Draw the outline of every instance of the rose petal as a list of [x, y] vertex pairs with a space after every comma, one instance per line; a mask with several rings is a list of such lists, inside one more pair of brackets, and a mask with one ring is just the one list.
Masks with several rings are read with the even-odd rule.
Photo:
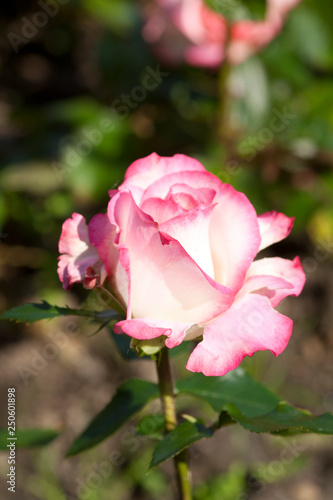
[[120, 229], [118, 242], [121, 262], [129, 277], [130, 299], [131, 303], [128, 307], [128, 319], [134, 318], [147, 318], [175, 322], [179, 321], [195, 323], [207, 321], [228, 308], [233, 298], [230, 290], [217, 284], [204, 273], [176, 240], [159, 231], [157, 224], [137, 207], [130, 193], [123, 192], [110, 201], [108, 211], [111, 222], [116, 224]]
[[295, 8], [302, 0], [268, 0], [268, 12], [267, 17], [269, 18], [277, 14], [283, 17], [287, 15], [289, 11]]
[[73, 213], [71, 218], [68, 219], [63, 223], [61, 236], [59, 242], [59, 253], [63, 254], [62, 253], [74, 256], [86, 251], [90, 244], [88, 229], [86, 223], [86, 219], [81, 215], [77, 213]]
[[226, 40], [227, 34], [226, 22], [223, 16], [211, 9], [201, 0], [184, 0], [179, 3], [179, 7], [175, 12], [173, 19], [174, 23], [192, 44], [185, 50], [185, 59], [191, 64], [199, 66], [214, 67], [220, 65], [223, 59], [224, 45]]
[[173, 238], [177, 240], [202, 270], [212, 278], [214, 278], [214, 267], [210, 247], [209, 236], [210, 220], [214, 205], [204, 208], [199, 208], [178, 216], [159, 225], [161, 231], [169, 235]]
[[283, 23], [280, 15], [271, 15], [261, 22], [246, 20], [235, 22], [231, 29], [231, 40], [227, 52], [228, 60], [233, 64], [240, 64], [254, 54], [258, 52], [271, 42], [277, 35], [281, 31]]
[[146, 213], [151, 216], [154, 221], [160, 223], [160, 224], [179, 215], [184, 213], [184, 209], [179, 205], [172, 200], [163, 200], [159, 198], [149, 198], [142, 203], [140, 208]]
[[214, 201], [216, 204], [212, 214], [210, 226], [210, 240], [214, 269], [214, 276], [215, 280], [237, 292], [243, 284], [246, 273], [249, 267], [258, 251], [260, 243], [260, 236], [256, 213], [254, 208], [244, 194], [236, 191], [229, 184], [223, 184], [220, 189], [219, 195]]
[[63, 254], [59, 256], [58, 271], [58, 276], [65, 289], [69, 289], [74, 282], [83, 282], [88, 268], [93, 266], [99, 262], [99, 256], [97, 251], [90, 243], [88, 231], [85, 219], [81, 214], [74, 213], [71, 218], [66, 220], [62, 227], [62, 231], [59, 243], [59, 252]]
[[120, 262], [118, 248], [114, 242], [116, 235], [116, 226], [111, 224], [107, 214], [96, 214], [91, 220], [89, 224], [89, 235], [92, 243], [96, 248], [100, 258], [104, 265], [112, 288], [121, 303], [126, 306], [128, 302], [128, 277], [123, 267]]
[[185, 54], [185, 58], [188, 63], [194, 66], [211, 68], [215, 68], [219, 66], [223, 62], [225, 54], [224, 48], [219, 44], [206, 44], [208, 45], [196, 46], [191, 46], [186, 49]]
[[111, 224], [107, 214], [96, 214], [91, 220], [88, 227], [90, 242], [97, 248], [100, 258], [104, 264], [109, 276], [113, 276], [112, 275], [119, 259], [119, 253], [117, 248], [114, 244], [114, 240], [116, 235], [116, 226]]
[[98, 263], [93, 266], [95, 267], [89, 267], [87, 268], [85, 277], [83, 283], [84, 288], [89, 289], [91, 289], [95, 287], [95, 286], [99, 286], [104, 282], [107, 277], [107, 272], [106, 272], [104, 264], [101, 262]]
[[160, 224], [179, 215], [187, 214], [189, 210], [202, 206], [211, 205], [216, 194], [216, 190], [203, 187], [197, 188], [192, 188], [189, 184], [175, 183], [170, 188], [165, 198], [166, 199], [156, 198], [148, 198], [144, 195], [140, 208], [145, 212], [152, 216], [153, 219]]
[[[143, 203], [150, 198], [168, 199], [175, 185], [187, 185], [187, 192], [193, 195], [193, 189], [198, 191], [197, 192], [196, 196], [200, 196], [200, 202], [205, 203], [205, 200], [213, 201], [212, 193], [216, 193], [221, 189], [222, 183], [219, 178], [218, 178], [205, 170], [203, 171], [181, 171], [177, 173], [173, 173], [166, 175], [162, 178], [157, 180], [148, 187], [143, 196], [141, 203]], [[198, 193], [202, 190], [201, 194]]]
[[[195, 44], [201, 44], [207, 42], [207, 33], [209, 32], [205, 27], [203, 21], [203, 8], [204, 4], [202, 0], [183, 0], [178, 3], [178, 9], [174, 11], [173, 20], [175, 24], [178, 28], [189, 40]], [[216, 13], [216, 17], [221, 19], [221, 24], [218, 28], [224, 27], [223, 18]]]
[[201, 372], [207, 376], [221, 376], [238, 367], [245, 356], [251, 356], [258, 350], [269, 350], [277, 357], [286, 347], [292, 332], [292, 320], [276, 311], [271, 306], [267, 297], [253, 294], [249, 294], [233, 304], [229, 310], [205, 326], [204, 339], [193, 351], [187, 364], [187, 369], [194, 372]]
[[144, 318], [139, 319], [125, 320], [117, 323], [114, 327], [114, 332], [118, 334], [124, 333], [134, 338], [141, 340], [149, 340], [165, 335], [167, 338], [165, 343], [167, 347], [172, 348], [180, 344], [186, 336], [186, 331], [192, 324], [188, 322], [176, 322], [156, 320]]
[[155, 181], [175, 172], [190, 171], [205, 171], [205, 168], [196, 160], [181, 154], [177, 154], [172, 157], [161, 157], [155, 153], [152, 154], [144, 158], [138, 160], [131, 164], [127, 170], [125, 175], [125, 179], [123, 183], [119, 188], [120, 191], [129, 186], [136, 186], [144, 190], [148, 188]]
[[258, 216], [258, 220], [261, 238], [261, 244], [259, 250], [261, 250], [275, 243], [280, 241], [285, 238], [290, 234], [294, 222], [294, 218], [290, 218], [283, 214], [275, 211], [271, 211]]
[[298, 296], [301, 292], [304, 286], [306, 277], [301, 264], [299, 257], [292, 260], [277, 257], [273, 258], [266, 258], [258, 260], [252, 263], [247, 274], [243, 288], [239, 291], [239, 297], [251, 292], [259, 293], [268, 297], [271, 303], [272, 307], [276, 307], [284, 298], [290, 295], [294, 296]]

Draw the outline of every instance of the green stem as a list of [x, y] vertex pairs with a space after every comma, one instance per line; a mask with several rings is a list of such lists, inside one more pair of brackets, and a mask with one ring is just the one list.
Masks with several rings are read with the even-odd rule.
[[229, 127], [229, 97], [228, 93], [227, 84], [230, 73], [230, 66], [228, 62], [224, 61], [219, 72], [218, 77], [219, 109], [219, 131], [220, 137], [223, 143]]
[[[232, 159], [234, 146], [234, 136], [230, 119], [231, 115], [232, 100], [228, 88], [228, 83], [231, 72], [231, 66], [226, 57], [220, 69], [218, 76], [218, 92], [219, 96], [218, 119], [218, 133], [220, 142], [225, 153], [225, 157], [224, 160], [226, 164]], [[225, 50], [227, 54], [231, 33], [231, 25], [228, 20], [226, 27], [226, 31]]]
[[[177, 425], [177, 419], [175, 407], [175, 402], [174, 389], [168, 353], [168, 348], [165, 347], [161, 350], [159, 359], [157, 362], [157, 368], [161, 399], [164, 411], [165, 425], [166, 432], [172, 431]], [[179, 500], [192, 500], [191, 484], [190, 479], [190, 473], [187, 462], [187, 450], [185, 450], [174, 457], [175, 464], [180, 495]]]

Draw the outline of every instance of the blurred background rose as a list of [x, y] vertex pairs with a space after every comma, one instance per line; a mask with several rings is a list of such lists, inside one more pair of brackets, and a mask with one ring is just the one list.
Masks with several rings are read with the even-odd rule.
[[[58, 242], [63, 221], [76, 211], [87, 218], [104, 209], [109, 198], [107, 192], [121, 183], [128, 164], [155, 151], [161, 155], [185, 154], [198, 158], [209, 170], [247, 195], [259, 213], [274, 209], [296, 218], [292, 235], [273, 249], [271, 254], [289, 258], [300, 254], [308, 279], [301, 297], [287, 300], [280, 311], [295, 319], [294, 333], [287, 349], [277, 360], [267, 353], [258, 353], [243, 365], [293, 404], [318, 412], [333, 411], [332, 279], [333, 211], [333, 135], [333, 4], [324, 0], [303, 0], [286, 18], [282, 31], [259, 53], [230, 69], [223, 110], [220, 105], [221, 77], [217, 71], [183, 64], [175, 68], [163, 62], [141, 35], [148, 18], [142, 16], [145, 3], [127, 0], [72, 0], [57, 2], [19, 0], [1, 5], [0, 143], [1, 147], [0, 194], [0, 311], [43, 298], [54, 304], [76, 306], [87, 300], [88, 293], [78, 285], [65, 293], [57, 277]], [[131, 429], [82, 456], [68, 460], [63, 458], [70, 442], [109, 400], [119, 382], [133, 376], [156, 380], [152, 362], [123, 362], [106, 331], [87, 339], [96, 326], [68, 319], [58, 322], [43, 322], [30, 326], [1, 323], [1, 393], [4, 399], [8, 387], [17, 387], [18, 426], [25, 427], [49, 427], [65, 429], [63, 436], [43, 450], [20, 451], [18, 493], [21, 500], [77, 498], [82, 500], [115, 498], [121, 500], [173, 499], [168, 465], [145, 476], [150, 450], [143, 440], [136, 441]], [[267, 500], [278, 498], [331, 500], [333, 488], [330, 472], [333, 462], [331, 438], [305, 436], [286, 441], [276, 437], [247, 435], [240, 429], [229, 428], [193, 449], [192, 460], [195, 484], [211, 481], [197, 489], [196, 500], [235, 499], [239, 493]], [[7, 453], [0, 454], [1, 498], [10, 499], [6, 486]], [[264, 19], [265, 2], [245, 2], [257, 20]], [[174, 358], [176, 374], [183, 377], [186, 353]], [[102, 476], [104, 461], [116, 450], [112, 473]], [[228, 133], [221, 144], [221, 115]], [[1, 404], [1, 425], [5, 425], [5, 405]], [[281, 463], [281, 452], [291, 462]], [[200, 409], [209, 418], [208, 408]]]
[[225, 17], [208, 6], [204, 0], [148, 0], [144, 9], [146, 21], [142, 31], [144, 39], [153, 46], [155, 53], [167, 63], [176, 65], [186, 62], [191, 65], [209, 68], [219, 67], [226, 58], [232, 64], [240, 64], [257, 52], [261, 50], [277, 36], [280, 32], [288, 12], [296, 6], [302, 0], [267, 0], [265, 12], [262, 20], [251, 20], [251, 13], [240, 0], [220, 1], [210, 2], [218, 8], [220, 3], [229, 15]]

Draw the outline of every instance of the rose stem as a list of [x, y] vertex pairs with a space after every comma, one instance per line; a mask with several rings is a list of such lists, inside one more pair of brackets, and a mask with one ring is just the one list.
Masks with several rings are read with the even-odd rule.
[[225, 59], [222, 64], [218, 76], [218, 88], [219, 96], [218, 119], [218, 132], [220, 141], [222, 146], [225, 151], [225, 163], [227, 164], [232, 157], [233, 142], [230, 119], [231, 103], [231, 98], [228, 91], [228, 84], [231, 68], [230, 64], [226, 58], [227, 51], [229, 44], [231, 33], [231, 28], [230, 21], [227, 21], [226, 27], [225, 54]]
[[[165, 425], [166, 432], [172, 431], [177, 425], [177, 419], [176, 415], [174, 389], [168, 352], [168, 348], [164, 347], [160, 352], [159, 358], [157, 361], [157, 371], [158, 375], [161, 399], [164, 411]], [[180, 500], [192, 500], [190, 477], [190, 473], [187, 462], [187, 450], [185, 450], [174, 457], [175, 464], [180, 494]]]

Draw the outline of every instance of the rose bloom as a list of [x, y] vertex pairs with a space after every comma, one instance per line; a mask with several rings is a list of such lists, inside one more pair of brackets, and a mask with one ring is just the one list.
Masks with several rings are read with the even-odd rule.
[[143, 30], [143, 36], [145, 40], [153, 45], [158, 56], [168, 64], [179, 64], [185, 61], [191, 65], [214, 68], [220, 66], [226, 57], [231, 64], [240, 64], [254, 54], [260, 51], [276, 37], [282, 29], [284, 21], [289, 11], [295, 7], [302, 0], [267, 0], [267, 6], [266, 15], [264, 21], [242, 20], [236, 21], [230, 25], [229, 41], [227, 43], [227, 21], [223, 16], [209, 8], [203, 0], [157, 0], [149, 2], [144, 10], [144, 15], [146, 20]]
[[127, 170], [124, 181], [117, 190], [111, 191], [107, 214], [96, 214], [87, 226], [83, 216], [75, 214], [64, 223], [59, 245], [60, 252], [58, 273], [64, 287], [69, 289], [74, 282], [82, 282], [89, 288], [104, 284], [127, 310], [127, 318], [115, 324], [114, 331], [119, 334], [124, 333], [138, 340], [149, 340], [164, 336], [166, 346], [172, 348], [187, 340], [197, 339], [199, 343], [190, 355], [187, 365], [188, 370], [209, 375], [222, 375], [237, 367], [246, 355], [251, 356], [258, 350], [271, 350], [276, 356], [285, 349], [292, 332], [292, 321], [274, 309], [288, 295], [299, 295], [304, 285], [305, 277], [299, 258], [289, 260], [277, 257], [254, 260], [259, 251], [289, 236], [294, 220], [278, 212], [268, 212], [259, 216], [246, 196], [207, 171], [198, 161], [186, 156], [160, 157], [155, 153], [133, 163]]

